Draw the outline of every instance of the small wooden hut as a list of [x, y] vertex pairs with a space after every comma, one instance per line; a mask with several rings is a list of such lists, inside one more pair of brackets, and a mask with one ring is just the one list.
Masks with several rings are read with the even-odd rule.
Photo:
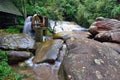
[[15, 5], [9, 0], [0, 0], [0, 28], [6, 28], [6, 26], [8, 26], [16, 24], [16, 17], [18, 16], [22, 16], [22, 15]]

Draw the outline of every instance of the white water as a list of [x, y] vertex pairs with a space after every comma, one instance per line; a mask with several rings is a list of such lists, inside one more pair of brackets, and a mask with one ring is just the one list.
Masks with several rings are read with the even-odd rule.
[[[49, 24], [48, 28], [51, 30], [54, 30], [54, 34], [55, 33], [66, 31], [82, 31], [87, 29], [83, 28], [75, 23], [74, 22], [62, 21], [55, 21], [49, 19], [49, 21], [48, 19]], [[25, 21], [23, 29], [23, 33], [27, 34], [34, 38], [35, 38], [35, 34], [36, 33], [32, 32], [32, 26], [31, 28], [32, 21], [31, 23], [32, 18], [31, 20], [32, 16], [28, 16]], [[56, 26], [55, 23], [55, 22], [56, 22]]]
[[[66, 44], [63, 44], [63, 47], [61, 49], [59, 55], [60, 53], [60, 55], [55, 62], [55, 64], [53, 66], [54, 69], [59, 69], [60, 66], [62, 61], [63, 61], [63, 58], [67, 50], [66, 51], [67, 47]], [[41, 65], [42, 64], [34, 64], [32, 61], [34, 57], [34, 56], [25, 61], [26, 64], [31, 67], [35, 68]], [[50, 65], [47, 63], [46, 63], [46, 64]]]
[[[34, 64], [32, 61], [34, 57], [34, 56], [24, 62], [30, 67], [35, 68], [39, 66], [42, 65], [40, 64]], [[59, 61], [55, 61], [55, 64], [53, 66], [54, 69], [59, 69], [59, 68], [61, 64], [61, 62]], [[50, 65], [47, 63], [42, 63], [43, 66], [43, 64], [45, 64]]]
[[[49, 25], [48, 28], [55, 31], [55, 33], [67, 31], [75, 31], [73, 30], [78, 31], [82, 31], [87, 29], [83, 28], [75, 23], [74, 22], [62, 21], [57, 21], [49, 20], [50, 27]], [[34, 38], [35, 36], [34, 37], [34, 33], [30, 32], [32, 31], [30, 17], [31, 19], [31, 16], [27, 18], [24, 25], [23, 32], [24, 33], [29, 35]], [[39, 64], [34, 64], [33, 65], [32, 60], [34, 57], [32, 57], [25, 62], [31, 67], [37, 67], [38, 65]], [[59, 60], [57, 61], [56, 60], [54, 67], [57, 67], [57, 69], [60, 65], [62, 61], [61, 61]], [[65, 54], [67, 52], [65, 52], [66, 47], [64, 47], [64, 46], [63, 44], [63, 48], [65, 48], [65, 49], [63, 49], [61, 54]], [[47, 37], [43, 36], [44, 41], [46, 41]], [[61, 60], [62, 60], [63, 56], [62, 56], [58, 58], [60, 59], [61, 57]], [[55, 24], [56, 21], [56, 26]]]
[[[59, 52], [59, 57], [58, 55], [56, 61], [55, 59], [55, 63], [54, 65], [47, 63], [34, 64], [32, 61], [34, 57], [34, 56], [24, 62], [28, 65], [28, 66], [32, 68], [33, 71], [36, 76], [36, 78], [35, 76], [36, 80], [58, 80], [57, 77], [58, 79], [58, 71], [63, 60], [63, 58], [67, 50], [67, 48], [66, 44], [63, 44], [63, 47], [61, 48]], [[67, 31], [82, 31], [87, 30], [78, 25], [72, 22], [64, 21], [57, 21], [49, 20], [50, 26], [48, 26], [49, 29], [54, 30], [54, 33], [62, 32]], [[27, 34], [34, 38], [35, 36], [33, 32], [32, 31], [30, 17], [28, 17], [25, 22], [24, 27], [23, 33]], [[47, 36], [43, 36], [43, 41], [47, 41], [45, 40], [51, 39]], [[52, 76], [55, 78], [57, 79], [50, 79]], [[56, 26], [55, 24], [56, 21]], [[48, 79], [46, 79], [47, 77]]]
[[[75, 23], [74, 22], [62, 21], [57, 21], [49, 20], [50, 25], [50, 29], [54, 30], [55, 32], [56, 33], [66, 31], [75, 31], [73, 30], [81, 31], [86, 29], [84, 28], [83, 28]], [[55, 27], [55, 23], [56, 21], [56, 25]]]
[[25, 21], [24, 23], [23, 32], [24, 33], [29, 35], [34, 38], [35, 37], [35, 33], [32, 32], [32, 26], [31, 28], [32, 22], [31, 23], [32, 19], [32, 16], [28, 16]]

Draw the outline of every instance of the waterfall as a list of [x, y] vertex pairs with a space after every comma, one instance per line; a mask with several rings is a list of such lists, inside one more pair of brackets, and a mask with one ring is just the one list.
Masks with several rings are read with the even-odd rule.
[[[73, 22], [63, 21], [57, 21], [49, 20], [50, 25], [49, 28], [49, 29], [54, 30], [55, 33], [66, 31], [84, 31], [88, 30], [84, 28]], [[55, 24], [56, 21], [56, 26]]]
[[[47, 26], [49, 30], [55, 33], [66, 31], [86, 31], [88, 30], [84, 28], [73, 22], [63, 21], [56, 21], [49, 19], [48, 20], [48, 24], [50, 25]], [[32, 16], [28, 16], [26, 19], [24, 24], [23, 33], [27, 34], [34, 38], [35, 38], [35, 33], [32, 28], [31, 26], [32, 24]], [[49, 38], [47, 36], [43, 36], [43, 41], [47, 40]]]
[[23, 32], [24, 33], [29, 35], [34, 38], [35, 36], [34, 30], [33, 32], [31, 25], [32, 27], [32, 16], [28, 16], [25, 21], [24, 23]]
[[[55, 59], [55, 63], [54, 64], [50, 64], [46, 62], [37, 64], [35, 63], [33, 63], [33, 59], [34, 59], [36, 55], [34, 56], [33, 56], [27, 60], [26, 59], [25, 64], [27, 64], [27, 66], [31, 67], [32, 71], [34, 71], [34, 74], [38, 76], [38, 79], [36, 80], [44, 80], [41, 78], [45, 78], [45, 80], [49, 80], [50, 80], [51, 76], [54, 76], [52, 75], [57, 76], [59, 75], [57, 74], [59, 70], [62, 60], [63, 62], [63, 58], [65, 54], [66, 52], [67, 54], [67, 46], [66, 44], [62, 44], [62, 46], [58, 52], [60, 54], [56, 56], [58, 57]], [[83, 28], [75, 23], [66, 21], [55, 21], [48, 19], [49, 26], [47, 26], [47, 28], [55, 33], [67, 31], [81, 31], [86, 29], [84, 28]], [[32, 32], [31, 23], [31, 16], [27, 17], [29, 18], [26, 18], [23, 30], [23, 33], [27, 34], [33, 37], [35, 37], [34, 33]], [[46, 38], [48, 38], [47, 36], [43, 36], [44, 41], [49, 40]], [[50, 77], [47, 78], [49, 79], [46, 79], [46, 75], [47, 76], [50, 76]], [[44, 76], [45, 76], [45, 77], [41, 77], [41, 75]], [[50, 51], [51, 53], [52, 55], [52, 51]], [[53, 80], [55, 80], [58, 78], [56, 77], [57, 78]], [[46, 71], [47, 69], [48, 71], [48, 72]], [[56, 42], [55, 44], [57, 44]]]

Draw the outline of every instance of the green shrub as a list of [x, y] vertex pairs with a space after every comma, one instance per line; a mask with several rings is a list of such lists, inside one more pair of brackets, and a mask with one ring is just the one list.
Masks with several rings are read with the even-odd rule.
[[113, 15], [114, 14], [111, 14], [113, 9], [114, 9], [116, 5], [115, 6], [115, 1], [117, 0], [81, 0], [81, 2], [79, 6], [78, 5], [78, 10], [76, 16], [77, 14], [76, 18], [78, 22], [81, 22], [78, 24], [82, 24], [84, 26], [89, 27], [90, 24], [94, 21], [96, 17], [100, 17], [100, 16], [108, 18], [114, 18]]
[[21, 78], [25, 77], [22, 75], [16, 74], [16, 73], [12, 71], [11, 67], [8, 65], [7, 61], [8, 61], [7, 57], [7, 53], [4, 51], [0, 50], [0, 80], [21, 80]]
[[12, 26], [7, 26], [9, 27], [4, 30], [6, 33], [20, 33], [22, 28], [24, 27], [22, 26], [16, 26], [18, 27]]
[[113, 17], [120, 20], [120, 4], [116, 5], [112, 11], [111, 15], [113, 15]]

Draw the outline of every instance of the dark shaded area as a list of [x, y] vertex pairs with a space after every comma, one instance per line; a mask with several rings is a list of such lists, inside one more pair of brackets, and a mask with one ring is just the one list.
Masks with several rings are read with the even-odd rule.
[[9, 26], [13, 24], [14, 24], [15, 16], [14, 15], [2, 12], [0, 12], [0, 16], [1, 14], [0, 19], [0, 28], [5, 29], [3, 28], [8, 28], [5, 26]]
[[[0, 13], [0, 29], [4, 29], [9, 27], [10, 26], [23, 25], [25, 24], [23, 23], [22, 22], [21, 24], [20, 19], [24, 20], [23, 17], [14, 15], [12, 14], [1, 12]], [[18, 18], [19, 18], [19, 19], [18, 20]]]
[[8, 27], [6, 26], [14, 26], [19, 25], [23, 25], [23, 23], [19, 23], [21, 22], [16, 19], [21, 18], [22, 18], [22, 15], [15, 5], [10, 1], [8, 0], [0, 0], [0, 29], [4, 29]]
[[117, 3], [120, 4], [120, 0], [117, 0]]

